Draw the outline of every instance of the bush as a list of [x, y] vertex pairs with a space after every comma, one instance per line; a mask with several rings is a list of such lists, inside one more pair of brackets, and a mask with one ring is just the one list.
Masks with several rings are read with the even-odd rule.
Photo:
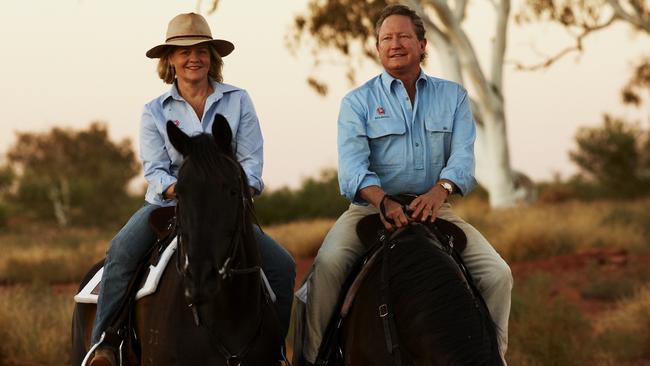
[[349, 202], [340, 194], [337, 174], [334, 169], [322, 170], [319, 178], [309, 178], [304, 180], [300, 188], [296, 190], [291, 190], [286, 187], [270, 192], [264, 192], [262, 196], [255, 199], [255, 208], [259, 221], [263, 224], [276, 224], [299, 220], [322, 218], [336, 218], [348, 208]]
[[123, 203], [129, 201], [127, 185], [140, 169], [129, 139], [116, 144], [109, 140], [107, 127], [100, 123], [92, 123], [87, 130], [75, 130], [55, 128], [46, 133], [18, 133], [16, 142], [7, 153], [8, 160], [14, 170], [21, 173], [16, 176], [17, 191], [13, 199], [22, 210], [38, 220], [55, 221], [62, 226], [77, 224], [101, 224], [108, 220], [115, 220], [122, 216]]
[[583, 176], [595, 183], [603, 197], [617, 197], [626, 198], [642, 196], [650, 193], [650, 133], [631, 123], [605, 115], [602, 126], [593, 128], [581, 128], [576, 135], [577, 148], [570, 152], [570, 157], [579, 167]]

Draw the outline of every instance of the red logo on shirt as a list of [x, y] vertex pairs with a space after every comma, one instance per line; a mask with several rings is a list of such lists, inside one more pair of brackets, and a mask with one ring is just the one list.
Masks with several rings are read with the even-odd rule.
[[177, 120], [173, 121], [174, 124], [178, 127], [181, 123], [179, 120]]
[[383, 116], [385, 113], [385, 109], [384, 111], [383, 107], [379, 106], [380, 107], [377, 107], [376, 111], [378, 115]]

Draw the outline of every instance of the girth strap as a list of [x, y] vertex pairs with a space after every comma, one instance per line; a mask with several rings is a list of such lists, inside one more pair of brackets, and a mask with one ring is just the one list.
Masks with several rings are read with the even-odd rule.
[[380, 304], [378, 308], [378, 314], [381, 319], [384, 331], [385, 339], [388, 352], [393, 356], [393, 361], [396, 366], [402, 366], [402, 361], [401, 348], [399, 344], [399, 338], [397, 333], [394, 315], [391, 302], [390, 293], [389, 263], [390, 253], [395, 244], [389, 238], [385, 230], [382, 230], [379, 239], [382, 244], [383, 256], [381, 273], [380, 292]]

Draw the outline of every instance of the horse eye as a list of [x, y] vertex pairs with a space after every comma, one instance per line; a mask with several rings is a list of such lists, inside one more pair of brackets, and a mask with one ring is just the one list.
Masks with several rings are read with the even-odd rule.
[[231, 197], [233, 197], [238, 196], [239, 192], [239, 191], [235, 189], [231, 189], [230, 192], [229, 191]]

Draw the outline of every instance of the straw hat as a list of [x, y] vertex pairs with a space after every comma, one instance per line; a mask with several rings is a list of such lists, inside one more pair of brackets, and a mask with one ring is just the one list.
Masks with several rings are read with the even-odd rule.
[[195, 13], [179, 14], [171, 20], [168, 25], [165, 43], [155, 46], [145, 53], [148, 58], [161, 58], [169, 46], [190, 46], [205, 43], [210, 43], [221, 57], [227, 56], [234, 50], [234, 46], [231, 42], [224, 40], [212, 38], [211, 31], [207, 22], [203, 16]]

